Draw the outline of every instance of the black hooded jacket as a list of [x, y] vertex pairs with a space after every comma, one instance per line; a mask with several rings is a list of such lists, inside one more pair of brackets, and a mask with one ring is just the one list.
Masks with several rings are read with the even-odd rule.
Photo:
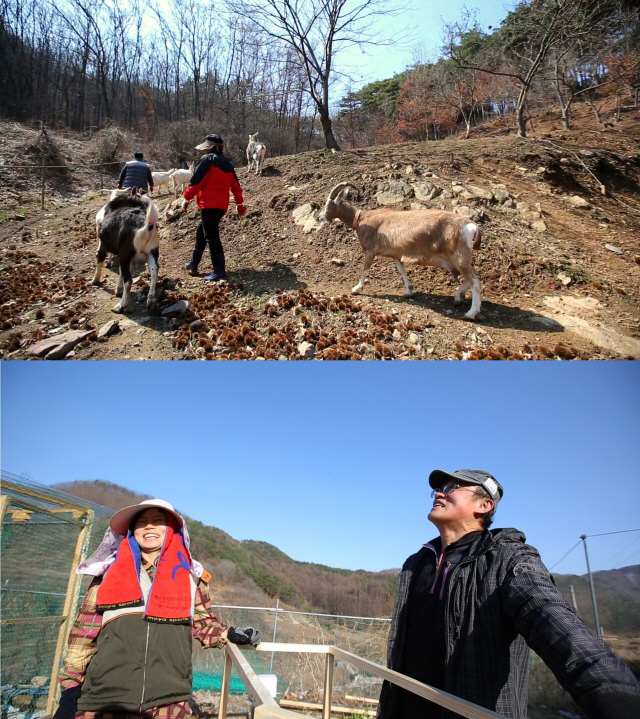
[[[626, 664], [586, 627], [555, 586], [536, 549], [525, 543], [525, 534], [515, 529], [496, 529], [478, 532], [461, 557], [438, 582], [438, 595], [442, 590], [445, 666], [442, 690], [513, 719], [526, 719], [529, 655], [529, 646], [538, 654], [590, 719], [615, 719], [640, 715], [640, 685]], [[414, 576], [423, 569], [431, 567], [435, 579], [437, 554], [432, 545], [439, 547], [439, 538], [406, 560], [399, 577], [398, 591], [389, 635], [387, 663], [395, 671], [403, 672], [403, 650], [411, 627], [407, 626], [407, 606]], [[380, 698], [378, 719], [412, 719], [400, 715], [398, 708], [398, 689], [385, 681]], [[434, 716], [451, 719], [459, 715], [435, 708]], [[424, 646], [426, 658], [431, 647]]]

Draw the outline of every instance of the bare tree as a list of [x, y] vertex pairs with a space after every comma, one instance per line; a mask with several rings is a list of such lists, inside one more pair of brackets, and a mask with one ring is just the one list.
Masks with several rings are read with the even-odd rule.
[[349, 46], [356, 46], [363, 49], [371, 45], [390, 44], [398, 39], [390, 37], [385, 38], [375, 34], [373, 27], [377, 20], [398, 13], [391, 0], [227, 0], [227, 5], [232, 13], [258, 26], [273, 43], [287, 45], [292, 49], [307, 78], [308, 88], [320, 118], [327, 148], [340, 149], [333, 132], [330, 114], [330, 87], [335, 72], [334, 61], [339, 52]]
[[561, 54], [567, 53], [573, 45], [584, 40], [593, 33], [600, 15], [600, 0], [523, 0], [503, 23], [501, 28], [492, 35], [489, 42], [477, 42], [482, 38], [473, 16], [467, 13], [461, 21], [447, 26], [446, 54], [463, 69], [477, 70], [490, 74], [511, 77], [518, 83], [519, 90], [516, 106], [518, 135], [526, 137], [526, 111], [528, 95], [550, 53], [555, 49], [561, 48]]

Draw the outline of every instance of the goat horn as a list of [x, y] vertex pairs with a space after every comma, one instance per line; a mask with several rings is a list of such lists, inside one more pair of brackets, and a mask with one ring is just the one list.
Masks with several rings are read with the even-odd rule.
[[331, 191], [329, 195], [329, 199], [333, 200], [342, 189], [348, 186], [348, 183], [344, 182], [341, 182], [336, 185]]

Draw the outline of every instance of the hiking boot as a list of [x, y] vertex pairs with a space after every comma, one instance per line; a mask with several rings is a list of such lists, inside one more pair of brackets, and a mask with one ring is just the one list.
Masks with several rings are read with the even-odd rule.
[[226, 272], [220, 273], [214, 272], [209, 275], [204, 277], [204, 282], [213, 282], [227, 278], [227, 274]]
[[199, 276], [197, 265], [196, 265], [192, 262], [190, 262], [185, 264], [185, 268], [189, 273], [192, 276]]

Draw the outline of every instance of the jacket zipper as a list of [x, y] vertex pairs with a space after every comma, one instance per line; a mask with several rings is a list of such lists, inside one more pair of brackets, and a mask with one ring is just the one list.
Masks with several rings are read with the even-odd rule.
[[[438, 557], [437, 553], [434, 547], [430, 545], [424, 545], [433, 551], [436, 557], [437, 561], [436, 573], [435, 576], [434, 581], [430, 590], [430, 593], [433, 594], [439, 577], [440, 571], [444, 557], [445, 552], [449, 545], [445, 545], [442, 550], [440, 557]], [[451, 563], [449, 563], [445, 572], [445, 581], [446, 579], [446, 574]], [[442, 598], [442, 590], [440, 593], [440, 598]]]
[[149, 635], [150, 625], [147, 621], [147, 626], [146, 639], [144, 660], [143, 675], [143, 679], [142, 692], [140, 706], [140, 712], [142, 712], [142, 708], [144, 701], [146, 685], [146, 674], [147, 662], [149, 639]]

